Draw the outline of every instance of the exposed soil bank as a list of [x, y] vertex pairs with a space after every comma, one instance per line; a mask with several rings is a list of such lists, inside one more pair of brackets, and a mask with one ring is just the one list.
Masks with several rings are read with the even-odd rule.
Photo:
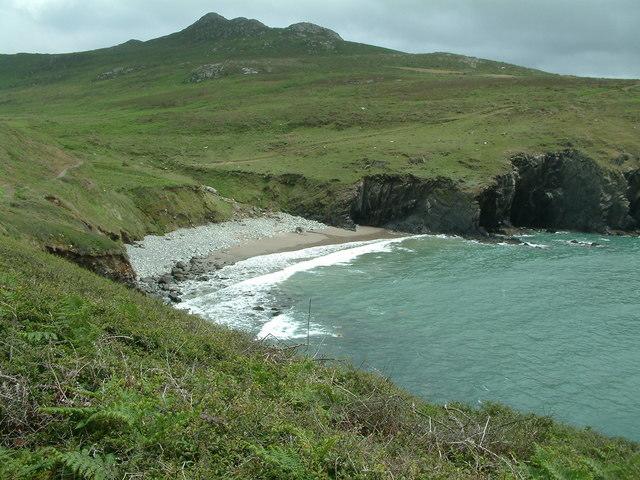
[[127, 257], [124, 253], [86, 254], [81, 254], [68, 249], [53, 247], [46, 247], [48, 252], [69, 260], [102, 276], [131, 286], [135, 285], [136, 275]]

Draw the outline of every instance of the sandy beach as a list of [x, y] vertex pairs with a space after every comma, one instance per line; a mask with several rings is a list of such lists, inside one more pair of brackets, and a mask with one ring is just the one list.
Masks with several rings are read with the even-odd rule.
[[[126, 245], [130, 262], [139, 279], [162, 276], [178, 269], [188, 271], [193, 274], [231, 264], [256, 256], [292, 251], [317, 246], [399, 237], [402, 235], [382, 228], [366, 227], [357, 227], [355, 231], [333, 227], [317, 222], [281, 213], [276, 213], [253, 218], [248, 218], [190, 228], [183, 228], [162, 236], [148, 236], [132, 245]], [[197, 264], [198, 269], [192, 268]]]
[[301, 232], [290, 232], [278, 234], [272, 237], [246, 242], [229, 249], [213, 253], [209, 256], [210, 260], [227, 264], [235, 263], [252, 257], [298, 250], [317, 246], [332, 245], [354, 242], [391, 238], [406, 236], [386, 229], [373, 227], [357, 226], [356, 231], [327, 226], [320, 229]]

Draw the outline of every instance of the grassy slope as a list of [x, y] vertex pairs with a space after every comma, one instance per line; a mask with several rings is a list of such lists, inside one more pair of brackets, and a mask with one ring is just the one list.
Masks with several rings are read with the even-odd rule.
[[[504, 457], [515, 456], [522, 471], [553, 479], [574, 471], [574, 478], [634, 478], [637, 474], [637, 447], [490, 407], [484, 412], [449, 413], [407, 397], [382, 380], [348, 370], [318, 368], [314, 363], [257, 346], [240, 335], [200, 322], [6, 238], [2, 234], [50, 245], [70, 245], [78, 252], [122, 251], [119, 234], [135, 237], [192, 223], [229, 217], [231, 206], [198, 188], [203, 182], [241, 200], [293, 209], [302, 201], [319, 204], [368, 173], [403, 172], [425, 177], [447, 176], [474, 190], [505, 168], [510, 152], [555, 150], [572, 144], [611, 168], [636, 168], [639, 162], [640, 89], [638, 82], [579, 79], [554, 76], [509, 65], [445, 54], [404, 55], [360, 45], [342, 44], [333, 52], [308, 51], [308, 46], [282, 43], [274, 36], [275, 48], [258, 49], [253, 41], [219, 43], [215, 52], [206, 44], [135, 43], [85, 54], [57, 56], [0, 56], [0, 307], [2, 338], [0, 409], [2, 443], [0, 463], [7, 473], [22, 468], [24, 478], [62, 476], [75, 461], [91, 461], [70, 454], [88, 449], [95, 461], [115, 454], [120, 471], [175, 479], [183, 469], [193, 478], [229, 475], [272, 478], [349, 477], [373, 478], [428, 473], [435, 477], [512, 474], [506, 463], [467, 441], [468, 435], [453, 434], [458, 416], [475, 433], [490, 415], [491, 448]], [[223, 61], [231, 72], [245, 65], [262, 71], [256, 76], [233, 75], [195, 85], [184, 82], [196, 67]], [[235, 172], [258, 174], [302, 174], [306, 180], [283, 194], [277, 182]], [[97, 76], [116, 67], [137, 67], [111, 80], [96, 80]], [[447, 426], [428, 433], [428, 416]], [[23, 469], [40, 465], [41, 473]]]
[[[441, 407], [429, 405], [402, 392], [383, 379], [343, 367], [323, 367], [312, 360], [252, 342], [241, 333], [227, 330], [177, 311], [49, 255], [0, 236], [0, 477], [15, 479], [84, 478], [123, 478], [125, 474], [147, 478], [262, 478], [283, 479], [340, 478], [511, 478], [516, 472], [524, 477], [592, 479], [636, 478], [640, 473], [640, 451], [637, 445], [562, 426], [544, 418], [519, 414], [491, 404], [479, 412], [460, 406]], [[74, 477], [72, 471], [84, 465], [86, 472]]]
[[[150, 228], [135, 228], [143, 222], [129, 215], [133, 188], [140, 185], [154, 187], [215, 182], [224, 194], [240, 198], [260, 197], [259, 191], [251, 195], [225, 180], [224, 171], [245, 171], [266, 174], [299, 173], [312, 180], [349, 185], [369, 173], [400, 172], [426, 177], [448, 176], [471, 189], [479, 188], [507, 166], [509, 154], [521, 151], [539, 152], [575, 146], [612, 168], [637, 168], [640, 151], [640, 88], [634, 82], [575, 79], [514, 71], [508, 79], [473, 70], [464, 60], [442, 56], [381, 55], [350, 57], [308, 57], [253, 61], [255, 66], [271, 63], [274, 72], [253, 76], [236, 75], [195, 85], [182, 83], [196, 65], [161, 65], [107, 81], [93, 81], [104, 66], [58, 82], [0, 90], [0, 170], [0, 217], [13, 226], [24, 211], [47, 212], [47, 218], [58, 218], [83, 233], [82, 220], [111, 232], [120, 227], [136, 237]], [[42, 200], [51, 193], [76, 209], [75, 220]], [[405, 64], [436, 68], [439, 72], [398, 69]], [[56, 179], [57, 171], [83, 162], [81, 166], [70, 170], [65, 179]], [[438, 73], [456, 68], [461, 74]], [[504, 71], [492, 63], [488, 71]], [[104, 212], [104, 205], [114, 206], [110, 212]], [[35, 169], [24, 170], [26, 162]]]
[[[132, 190], [137, 184], [153, 187], [218, 182], [223, 193], [240, 198], [260, 197], [260, 190], [250, 195], [234, 182], [225, 182], [225, 171], [243, 171], [269, 174], [298, 173], [313, 181], [347, 185], [370, 173], [410, 173], [423, 177], [449, 176], [472, 191], [490, 182], [492, 177], [506, 168], [511, 153], [557, 150], [572, 146], [584, 151], [609, 168], [637, 168], [640, 163], [640, 89], [638, 82], [559, 77], [508, 65], [446, 54], [410, 55], [380, 52], [353, 55], [322, 52], [290, 58], [281, 51], [257, 52], [254, 59], [229, 59], [230, 53], [214, 55], [201, 46], [183, 47], [183, 57], [161, 56], [167, 48], [151, 44], [142, 56], [137, 47], [123, 55], [119, 49], [91, 52], [88, 61], [41, 70], [44, 61], [38, 57], [22, 67], [23, 75], [17, 82], [9, 65], [18, 57], [6, 57], [0, 75], [0, 137], [1, 169], [0, 219], [13, 226], [25, 210], [44, 211], [43, 197], [53, 193], [77, 210], [75, 229], [83, 233], [82, 220], [111, 232], [118, 227], [138, 236], [151, 227], [134, 228], [141, 223], [137, 215], [129, 215]], [[263, 72], [257, 75], [232, 75], [194, 85], [184, 82], [197, 66], [215, 61], [226, 62], [231, 70], [248, 65]], [[109, 80], [95, 80], [99, 74], [119, 66], [134, 66], [146, 62], [145, 67]], [[62, 180], [55, 178], [57, 170], [83, 162]], [[49, 206], [48, 214], [58, 225], [65, 214]], [[29, 177], [14, 174], [33, 168]], [[77, 189], [88, 182], [96, 189]], [[105, 206], [122, 206], [105, 213]]]

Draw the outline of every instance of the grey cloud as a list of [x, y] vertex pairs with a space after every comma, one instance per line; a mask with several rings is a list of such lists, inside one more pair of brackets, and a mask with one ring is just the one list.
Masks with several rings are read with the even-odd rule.
[[0, 0], [0, 49], [5, 53], [24, 51], [58, 52], [83, 50], [118, 44], [131, 38], [148, 39], [180, 30], [211, 10], [229, 17], [243, 16], [258, 19], [271, 26], [284, 26], [302, 20], [314, 22], [336, 30], [346, 39], [412, 52], [446, 51], [500, 60], [561, 73], [585, 75], [640, 78], [640, 2], [636, 0], [318, 0], [184, 0], [180, 2], [162, 0]]

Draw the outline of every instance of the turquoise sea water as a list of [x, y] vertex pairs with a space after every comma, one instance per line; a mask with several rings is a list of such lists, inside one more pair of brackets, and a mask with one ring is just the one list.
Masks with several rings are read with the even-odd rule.
[[[308, 309], [311, 298], [311, 352], [320, 356], [351, 360], [357, 366], [376, 370], [417, 395], [434, 402], [460, 401], [472, 404], [495, 400], [520, 410], [541, 413], [580, 426], [589, 425], [602, 432], [640, 440], [640, 238], [572, 234], [539, 234], [523, 238], [529, 245], [490, 245], [454, 238], [429, 236], [384, 243], [322, 248], [297, 254], [279, 254], [250, 262], [240, 281], [213, 295], [194, 287], [192, 307], [196, 311], [227, 302], [228, 312], [240, 311], [239, 297], [251, 302], [255, 316], [243, 325], [258, 335], [267, 333], [305, 343]], [[596, 242], [598, 247], [569, 241]], [[215, 310], [211, 317], [221, 318], [221, 310]]]

